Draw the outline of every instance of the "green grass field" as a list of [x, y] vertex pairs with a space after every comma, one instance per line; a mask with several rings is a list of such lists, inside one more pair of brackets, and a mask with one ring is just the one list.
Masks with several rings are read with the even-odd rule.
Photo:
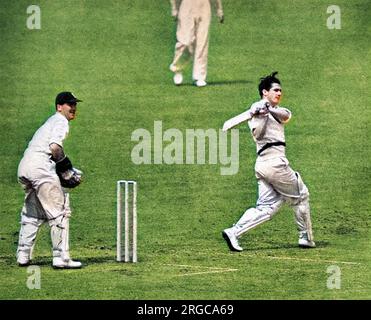
[[[326, 27], [328, 1], [318, 0], [299, 1], [231, 0], [224, 3], [225, 23], [221, 26], [214, 17], [210, 30], [208, 87], [198, 88], [191, 85], [191, 70], [187, 69], [185, 85], [175, 88], [168, 67], [172, 59], [176, 26], [170, 15], [169, 1], [137, 0], [93, 0], [37, 1], [41, 11], [41, 30], [29, 30], [26, 25], [28, 1], [3, 0], [0, 15], [0, 81], [1, 85], [0, 104], [0, 165], [0, 299], [174, 299], [230, 299], [241, 300], [264, 299], [371, 299], [370, 192], [370, 68], [371, 5], [368, 0], [336, 1], [341, 10], [341, 30], [331, 30]], [[254, 175], [255, 146], [246, 127], [239, 126], [239, 172], [234, 175], [220, 175], [220, 165], [174, 165], [158, 164], [134, 165], [130, 154], [137, 142], [131, 141], [131, 133], [140, 127], [153, 133], [154, 121], [162, 121], [163, 129], [219, 129], [225, 120], [243, 111], [258, 98], [257, 85], [259, 78], [277, 69], [284, 88], [283, 105], [292, 109], [293, 117], [286, 129], [287, 155], [293, 168], [301, 173], [310, 191], [313, 225], [317, 249], [305, 250], [297, 248], [297, 233], [292, 210], [285, 206], [273, 220], [246, 234], [240, 241], [245, 250], [241, 253], [230, 253], [220, 231], [234, 223], [247, 208], [256, 204], [257, 186]], [[28, 142], [37, 128], [53, 113], [55, 94], [69, 89], [85, 102], [79, 105], [78, 118], [72, 123], [65, 149], [75, 165], [85, 172], [85, 183], [72, 191], [71, 254], [86, 265], [82, 270], [55, 271], [51, 266], [51, 244], [48, 227], [44, 225], [38, 237], [34, 261], [41, 269], [41, 289], [29, 290], [27, 268], [18, 268], [15, 257], [23, 192], [17, 181], [17, 167]], [[138, 264], [115, 263], [116, 225], [116, 182], [120, 179], [138, 180]], [[341, 287], [333, 290], [327, 286], [331, 274], [326, 271], [335, 265], [341, 272]]]

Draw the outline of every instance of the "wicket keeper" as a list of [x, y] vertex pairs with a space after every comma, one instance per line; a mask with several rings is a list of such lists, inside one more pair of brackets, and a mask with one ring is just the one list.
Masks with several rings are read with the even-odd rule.
[[25, 199], [21, 214], [21, 225], [17, 253], [17, 261], [20, 266], [26, 266], [30, 264], [33, 250], [38, 230], [44, 222], [48, 222], [51, 229], [51, 237], [53, 249], [53, 260], [52, 264], [54, 268], [81, 268], [81, 262], [71, 260], [69, 252], [69, 219], [71, 215], [69, 200], [68, 188], [73, 188], [79, 185], [81, 181], [82, 172], [73, 167], [71, 162], [65, 154], [63, 147], [63, 142], [69, 131], [69, 121], [75, 119], [77, 103], [81, 101], [70, 92], [61, 92], [56, 97], [55, 103], [56, 113], [52, 116], [37, 130], [24, 153], [18, 168], [18, 179], [25, 191]]

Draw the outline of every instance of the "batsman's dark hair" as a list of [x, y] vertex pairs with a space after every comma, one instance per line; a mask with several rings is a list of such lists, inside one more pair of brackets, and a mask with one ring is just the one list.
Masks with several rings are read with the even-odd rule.
[[279, 79], [275, 76], [279, 73], [276, 70], [274, 73], [273, 71], [270, 75], [260, 78], [260, 82], [258, 86], [258, 90], [261, 98], [262, 96], [263, 98], [263, 91], [264, 89], [268, 91], [269, 91], [272, 86], [273, 83], [276, 83], [281, 84]]

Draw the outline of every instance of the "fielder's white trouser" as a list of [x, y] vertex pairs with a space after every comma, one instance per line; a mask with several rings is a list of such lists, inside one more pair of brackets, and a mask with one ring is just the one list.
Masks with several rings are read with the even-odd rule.
[[44, 222], [48, 222], [51, 229], [51, 237], [53, 248], [53, 257], [61, 257], [67, 261], [69, 258], [69, 218], [71, 214], [69, 199], [69, 194], [62, 189], [58, 177], [55, 179], [50, 177], [34, 180], [37, 182], [31, 182], [23, 176], [19, 179], [25, 190], [25, 200], [21, 215], [21, 225], [17, 253], [17, 257], [22, 257], [23, 259], [32, 259], [33, 250], [37, 234], [40, 227]]
[[208, 49], [209, 35], [209, 27], [211, 19], [211, 12], [210, 7], [206, 8], [203, 12], [196, 12], [197, 10], [182, 9], [182, 6], [178, 15], [177, 40], [175, 47], [175, 52], [172, 64], [174, 66], [176, 71], [182, 71], [193, 56], [193, 80], [206, 80], [207, 72]]
[[233, 228], [236, 236], [240, 237], [249, 230], [271, 219], [276, 212], [277, 212], [284, 202], [286, 202], [293, 207], [295, 219], [300, 233], [306, 232], [308, 236], [308, 240], [313, 240], [312, 228], [310, 215], [309, 198], [309, 192], [301, 178], [300, 174], [292, 170], [287, 159], [283, 157], [261, 161], [257, 160], [255, 167], [256, 176], [258, 180], [259, 197], [257, 201], [256, 208], [248, 208]]

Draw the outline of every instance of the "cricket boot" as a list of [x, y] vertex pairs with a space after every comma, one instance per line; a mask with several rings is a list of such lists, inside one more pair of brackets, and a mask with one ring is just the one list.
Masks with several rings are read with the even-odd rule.
[[174, 74], [173, 81], [176, 86], [177, 84], [177, 86], [182, 84], [183, 82], [183, 76], [181, 72], [177, 72]]
[[305, 248], [315, 248], [316, 246], [314, 241], [309, 239], [308, 234], [306, 231], [303, 231], [299, 232], [299, 238], [298, 243], [300, 247]]
[[75, 261], [71, 259], [67, 260], [65, 260], [60, 257], [53, 257], [53, 268], [56, 269], [79, 269], [82, 267], [82, 263], [78, 261]]
[[30, 266], [29, 265], [31, 264], [31, 260], [29, 254], [28, 254], [23, 251], [18, 251], [17, 254], [17, 262], [20, 267]]
[[222, 235], [223, 237], [226, 241], [231, 251], [235, 251], [239, 252], [243, 251], [243, 248], [239, 245], [238, 240], [234, 232], [233, 227], [232, 228], [228, 228], [224, 230], [223, 229]]
[[205, 87], [207, 84], [205, 80], [196, 80], [195, 83], [196, 86], [199, 87]]

